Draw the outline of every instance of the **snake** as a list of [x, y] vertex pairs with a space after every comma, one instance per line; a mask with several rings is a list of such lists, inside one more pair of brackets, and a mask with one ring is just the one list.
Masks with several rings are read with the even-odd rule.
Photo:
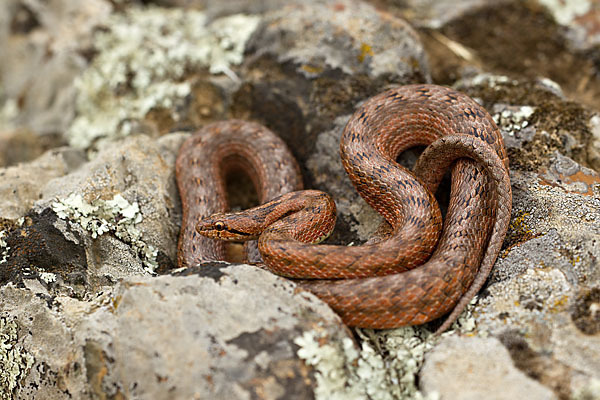
[[[264, 267], [275, 273], [295, 280], [298, 286], [314, 294], [336, 311], [346, 325], [360, 328], [387, 329], [408, 325], [419, 325], [448, 315], [436, 331], [440, 333], [449, 327], [484, 284], [498, 256], [509, 224], [512, 204], [508, 159], [501, 133], [485, 109], [465, 94], [442, 86], [423, 84], [396, 87], [370, 98], [357, 108], [345, 127], [340, 142], [340, 154], [343, 166], [356, 190], [373, 209], [383, 216], [384, 221], [370, 240], [358, 246], [318, 244], [329, 236], [335, 225], [335, 201], [326, 193], [315, 190], [301, 190], [302, 182], [294, 157], [275, 134], [256, 123], [234, 120], [209, 124], [185, 141], [177, 158], [176, 173], [183, 209], [178, 258], [181, 267], [208, 260], [223, 260], [223, 240], [255, 241]], [[244, 170], [251, 178], [262, 205], [246, 210], [229, 213], [224, 178], [233, 170]], [[444, 220], [434, 195], [447, 170], [451, 172], [450, 199]], [[395, 162], [401, 153], [414, 146], [427, 146], [411, 172]]]

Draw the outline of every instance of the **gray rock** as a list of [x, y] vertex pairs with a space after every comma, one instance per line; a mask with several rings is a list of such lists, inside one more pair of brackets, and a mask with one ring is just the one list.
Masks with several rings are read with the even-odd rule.
[[600, 6], [595, 2], [557, 2], [546, 0], [538, 0], [539, 3], [546, 7], [558, 24], [568, 28], [566, 36], [571, 42], [574, 47], [581, 49], [589, 49], [598, 44], [600, 40], [593, 22], [597, 20], [597, 14], [600, 10]]
[[477, 332], [501, 337], [515, 359], [520, 360], [519, 367], [562, 395], [570, 395], [580, 390], [583, 381], [592, 382], [599, 379], [600, 342], [597, 334], [600, 330], [598, 316], [594, 309], [598, 297], [597, 288], [600, 277], [596, 261], [600, 255], [598, 240], [600, 236], [600, 197], [597, 190], [600, 177], [595, 172], [580, 166], [564, 156], [556, 155], [548, 169], [539, 174], [515, 171], [511, 174], [514, 203], [512, 225], [507, 241], [508, 248], [501, 255], [492, 273], [489, 284], [475, 308]]
[[40, 199], [45, 184], [52, 179], [63, 176], [85, 161], [84, 153], [71, 149], [65, 148], [51, 151], [30, 163], [0, 169], [0, 196], [2, 200], [0, 204], [0, 218], [16, 219], [22, 216], [33, 206], [34, 202]]
[[119, 194], [131, 203], [137, 203], [142, 220], [135, 225], [140, 231], [143, 240], [166, 255], [171, 260], [175, 259], [175, 245], [179, 229], [178, 225], [181, 212], [177, 190], [174, 178], [174, 167], [177, 151], [186, 134], [172, 134], [156, 140], [144, 135], [132, 136], [120, 142], [107, 144], [92, 160], [70, 174], [40, 185], [43, 187], [41, 200], [36, 203], [36, 210], [49, 208], [58, 200], [67, 198], [74, 193], [79, 194], [88, 204], [98, 199], [109, 200]]
[[[0, 167], [12, 166], [21, 163], [31, 161], [39, 157], [49, 150], [66, 145], [62, 135], [57, 133], [40, 136], [38, 133], [34, 132], [27, 128], [22, 129], [10, 124], [7, 126], [3, 121], [0, 115]], [[13, 107], [9, 105], [7, 108]]]
[[[7, 178], [3, 183], [6, 194], [1, 217], [15, 219], [37, 200], [21, 227], [11, 232], [6, 238], [7, 245], [6, 255], [8, 259], [0, 270], [1, 281], [21, 282], [21, 276], [31, 274], [52, 274], [51, 281], [67, 282], [68, 286], [54, 284], [51, 289], [81, 296], [97, 292], [100, 287], [128, 276], [135, 276], [156, 270], [165, 271], [174, 265], [178, 227], [181, 212], [174, 177], [175, 154], [184, 136], [173, 134], [157, 140], [144, 136], [129, 137], [120, 143], [109, 144], [94, 160], [78, 166], [80, 152], [69, 150], [49, 153], [33, 163], [20, 167], [11, 167], [3, 171]], [[27, 185], [23, 187], [23, 177], [27, 177]], [[65, 174], [71, 167], [73, 172]]]
[[369, 4], [361, 2], [339, 1], [329, 1], [322, 3], [313, 3], [310, 8], [300, 4], [292, 4], [267, 14], [265, 28], [250, 46], [276, 55], [279, 62], [283, 64], [290, 62], [295, 66], [297, 73], [313, 78], [321, 76], [327, 71], [339, 70], [345, 74], [354, 75], [365, 74], [374, 80], [384, 75], [397, 80], [407, 80], [418, 74], [425, 78], [428, 74], [425, 54], [416, 33], [405, 21], [379, 12]]
[[451, 85], [458, 79], [482, 72], [493, 72], [517, 78], [534, 79], [550, 79], [564, 88], [570, 98], [598, 110], [599, 106], [600, 81], [598, 71], [599, 60], [597, 25], [599, 5], [592, 1], [566, 1], [542, 0], [527, 2], [510, 0], [506, 1], [472, 0], [456, 2], [450, 0], [434, 1], [422, 1], [384, 2], [386, 9], [405, 18], [414, 26], [418, 26], [429, 58], [432, 77], [435, 82]]
[[[314, 178], [316, 186], [326, 191], [334, 197], [339, 216], [337, 223], [338, 232], [343, 225], [343, 231], [354, 233], [350, 240], [366, 241], [375, 231], [383, 220], [360, 196], [353, 187], [341, 163], [339, 153], [339, 144], [342, 132], [350, 116], [336, 118], [334, 127], [330, 130], [321, 133], [318, 137], [316, 145], [316, 150], [308, 159], [306, 165]], [[347, 242], [349, 238], [341, 238]]]
[[455, 86], [459, 90], [464, 91], [484, 105], [490, 112], [501, 130], [506, 143], [512, 168], [527, 171], [538, 171], [549, 166], [557, 151], [585, 166], [596, 167], [597, 144], [593, 141], [595, 125], [596, 114], [581, 104], [567, 100], [562, 93], [563, 91], [557, 83], [547, 79], [521, 80], [505, 76], [488, 74], [478, 74], [458, 81]]
[[[314, 376], [296, 354], [297, 346], [293, 341], [305, 331], [316, 329], [326, 333], [326, 341], [336, 342], [349, 337], [338, 317], [314, 296], [304, 292], [296, 292], [294, 284], [251, 266], [230, 266], [216, 263], [191, 271], [186, 271], [186, 275], [128, 279], [85, 302], [65, 296], [44, 299], [43, 294], [7, 286], [0, 289], [0, 321], [7, 321], [17, 327], [18, 338], [12, 347], [20, 350], [20, 359], [12, 360], [11, 367], [22, 366], [18, 387], [12, 393], [19, 398], [92, 398], [116, 396], [131, 398], [190, 398], [245, 399], [259, 396], [266, 399], [311, 397]], [[0, 349], [0, 363], [6, 354]]]
[[83, 3], [68, 0], [54, 1], [48, 4], [15, 0], [7, 0], [0, 5], [0, 54], [11, 62], [0, 62], [0, 77], [3, 89], [2, 95], [12, 99], [21, 98], [20, 111], [15, 122], [30, 129], [38, 134], [62, 133], [73, 120], [75, 95], [74, 80], [87, 64], [82, 54], [90, 44], [90, 37], [93, 30], [112, 10], [110, 3], [103, 0], [94, 0]]
[[527, 376], [513, 365], [510, 354], [496, 338], [486, 338], [450, 337], [441, 341], [437, 347], [427, 354], [423, 368], [420, 374], [421, 388], [424, 394], [438, 394], [440, 399], [472, 400], [484, 398], [489, 399], [515, 399], [519, 398], [536, 399], [556, 399], [557, 397], [551, 390]]

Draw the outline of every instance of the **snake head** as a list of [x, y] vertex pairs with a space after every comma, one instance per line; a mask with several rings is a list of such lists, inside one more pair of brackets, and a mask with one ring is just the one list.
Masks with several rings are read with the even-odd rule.
[[216, 239], [231, 241], [244, 241], [253, 240], [258, 238], [258, 233], [254, 233], [250, 228], [250, 224], [245, 223], [246, 219], [238, 214], [225, 214], [219, 213], [205, 218], [199, 221], [196, 226], [196, 231], [203, 236]]

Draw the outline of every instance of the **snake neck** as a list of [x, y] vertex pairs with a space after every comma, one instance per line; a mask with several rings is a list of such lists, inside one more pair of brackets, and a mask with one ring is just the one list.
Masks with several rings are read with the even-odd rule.
[[331, 196], [324, 192], [313, 190], [304, 190], [290, 193], [282, 196], [267, 208], [265, 218], [265, 227], [259, 239], [259, 249], [266, 240], [291, 239], [301, 242], [314, 244], [318, 243], [329, 237], [334, 228], [336, 219], [336, 208], [335, 203]]

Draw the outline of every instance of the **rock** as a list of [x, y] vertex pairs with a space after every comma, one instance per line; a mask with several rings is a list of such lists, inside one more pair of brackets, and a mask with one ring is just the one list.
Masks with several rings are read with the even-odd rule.
[[144, 241], [149, 245], [164, 253], [170, 259], [175, 260], [174, 249], [178, 233], [178, 225], [181, 211], [174, 176], [174, 164], [177, 151], [186, 135], [174, 134], [155, 140], [143, 135], [133, 136], [121, 142], [109, 144], [91, 161], [72, 173], [60, 179], [49, 182], [44, 188], [42, 198], [36, 206], [37, 210], [55, 206], [56, 200], [65, 200], [72, 194], [79, 194], [88, 204], [97, 200], [111, 201], [118, 195], [131, 204], [137, 204], [141, 218], [136, 224]]
[[[580, 166], [564, 156], [556, 155], [548, 169], [539, 174], [515, 171], [511, 175], [514, 202], [512, 225], [507, 240], [507, 248], [501, 255], [491, 275], [490, 282], [474, 310], [478, 332], [511, 338], [509, 343], [519, 343], [519, 347], [511, 353], [520, 368], [564, 396], [581, 390], [582, 383], [599, 377], [594, 373], [598, 367], [600, 343], [598, 337], [598, 317], [594, 310], [595, 292], [600, 276], [595, 261], [600, 254], [597, 238], [600, 234], [600, 203], [598, 189], [600, 178], [595, 172]], [[523, 354], [523, 346], [530, 350]]]
[[484, 105], [491, 113], [503, 134], [511, 162], [511, 168], [530, 171], [536, 171], [549, 165], [556, 151], [584, 165], [595, 167], [598, 153], [597, 144], [594, 138], [596, 126], [597, 114], [582, 105], [566, 99], [561, 88], [558, 84], [547, 79], [541, 79], [533, 81], [522, 81], [504, 76], [481, 74], [458, 81], [456, 85], [457, 89], [464, 91]]
[[2, 200], [0, 204], [0, 218], [16, 219], [25, 215], [26, 211], [33, 206], [34, 202], [40, 199], [45, 184], [52, 179], [63, 176], [84, 162], [85, 157], [83, 153], [77, 150], [65, 148], [48, 152], [31, 163], [14, 166], [0, 169], [0, 196]]
[[598, 110], [600, 104], [597, 99], [600, 92], [598, 37], [597, 31], [598, 5], [592, 1], [567, 1], [541, 0], [531, 2], [474, 0], [456, 2], [449, 0], [432, 2], [386, 2], [386, 7], [407, 19], [413, 26], [418, 27], [429, 58], [433, 82], [451, 85], [458, 79], [481, 72], [491, 72], [507, 76], [533, 79], [544, 77], [558, 83], [569, 96]]
[[[281, 135], [290, 146], [302, 164], [315, 150], [316, 138], [320, 133], [341, 126], [334, 123], [335, 118], [351, 115], [357, 103], [381, 91], [391, 84], [404, 84], [430, 80], [428, 66], [423, 49], [414, 30], [402, 20], [381, 12], [366, 3], [341, 1], [328, 1], [323, 3], [318, 2], [308, 7], [304, 4], [292, 4], [265, 14], [263, 24], [248, 44], [247, 61], [243, 64], [245, 81], [233, 96], [232, 112], [234, 116], [256, 119]], [[311, 184], [313, 171], [308, 170], [306, 180]]]
[[450, 337], [441, 341], [435, 349], [428, 353], [422, 370], [420, 374], [421, 388], [424, 394], [436, 395], [443, 399], [479, 399], [484, 397], [490, 399], [514, 399], [518, 398], [537, 399], [557, 399], [556, 395], [546, 387], [527, 376], [514, 366], [509, 353], [496, 338], [486, 338]]
[[[21, 192], [23, 174], [30, 170], [31, 187], [37, 188], [35, 208], [28, 213], [24, 223], [5, 237], [8, 248], [6, 254], [8, 261], [0, 267], [2, 282], [21, 282], [23, 274], [52, 274], [52, 279], [69, 283], [68, 292], [76, 291], [81, 296], [101, 290], [102, 286], [128, 276], [144, 275], [149, 271], [170, 269], [174, 265], [178, 226], [181, 211], [174, 181], [174, 165], [176, 152], [184, 136], [174, 134], [155, 141], [146, 136], [131, 137], [119, 143], [110, 144], [91, 161], [76, 168], [69, 174], [55, 178], [47, 172], [39, 173], [40, 166], [46, 167], [48, 159], [60, 166], [56, 161], [62, 161], [62, 171], [75, 165], [67, 165], [68, 152], [52, 152], [16, 173], [17, 167], [7, 169], [6, 191]], [[15, 197], [15, 203], [27, 200], [31, 205], [33, 198]], [[4, 218], [15, 218], [15, 214], [6, 212]], [[53, 290], [61, 291], [62, 285], [54, 284]], [[27, 203], [20, 204], [22, 213]]]
[[538, 0], [538, 2], [547, 8], [558, 24], [567, 27], [569, 30], [566, 36], [573, 44], [577, 48], [589, 48], [599, 44], [598, 28], [596, 24], [600, 7], [596, 2], [590, 1], [576, 2], [578, 1], [556, 2], [549, 0]]
[[[297, 354], [296, 338], [313, 329], [323, 333], [321, 344], [351, 339], [335, 314], [313, 296], [304, 292], [296, 292], [294, 284], [251, 266], [231, 266], [216, 263], [173, 276], [130, 278], [84, 302], [65, 296], [44, 299], [43, 293], [6, 286], [0, 289], [1, 321], [13, 328], [11, 337], [19, 337], [12, 344], [13, 353], [19, 352], [20, 357], [11, 359], [11, 371], [17, 371], [20, 384], [13, 394], [19, 397], [64, 398], [114, 397], [243, 399], [253, 396], [268, 399], [310, 397], [315, 378]], [[0, 336], [9, 329], [0, 323]], [[60, 385], [53, 384], [53, 376], [60, 377]], [[0, 363], [6, 354], [0, 349]]]
[[19, 112], [14, 121], [39, 135], [62, 133], [72, 122], [74, 115], [74, 101], [75, 95], [74, 80], [87, 64], [83, 54], [90, 44], [90, 36], [93, 29], [106, 18], [112, 9], [109, 2], [102, 0], [94, 0], [81, 4], [76, 1], [65, 0], [52, 2], [47, 5], [42, 3], [17, 0], [9, 0], [2, 3], [0, 15], [0, 53], [12, 61], [0, 63], [0, 74], [4, 95], [11, 99], [18, 99]]
[[[24, 129], [17, 129], [11, 130], [9, 127], [7, 130], [0, 132], [0, 167], [11, 166], [23, 162], [31, 161], [39, 157], [48, 150], [58, 147], [66, 145], [62, 135], [50, 134], [41, 136], [30, 130]], [[0, 127], [3, 125], [0, 120]]]
[[[93, 37], [95, 54], [90, 65], [77, 81], [76, 117], [65, 133], [71, 145], [80, 148], [100, 148], [103, 142], [114, 140], [132, 133], [144, 133], [155, 137], [173, 130], [197, 125], [199, 119], [203, 122], [214, 112], [219, 112], [222, 91], [240, 82], [234, 67], [243, 61], [243, 53], [249, 38], [255, 31], [260, 21], [258, 16], [237, 14], [209, 21], [206, 14], [198, 11], [152, 7], [128, 7], [121, 13], [113, 13], [105, 20], [105, 29], [96, 32]], [[214, 87], [211, 74], [221, 74], [221, 79], [217, 79], [225, 88]]]

